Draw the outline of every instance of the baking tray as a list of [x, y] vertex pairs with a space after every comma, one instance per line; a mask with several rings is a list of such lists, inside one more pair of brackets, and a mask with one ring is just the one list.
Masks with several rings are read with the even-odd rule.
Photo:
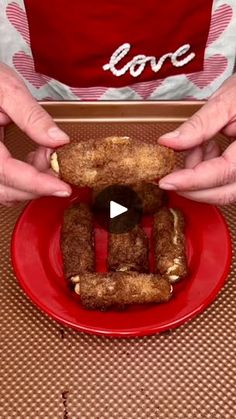
[[[230, 277], [217, 299], [206, 311], [189, 323], [175, 330], [150, 337], [127, 340], [110, 339], [82, 334], [61, 326], [36, 309], [20, 289], [12, 271], [9, 252], [12, 230], [24, 205], [11, 208], [0, 208], [1, 226], [0, 230], [1, 290], [1, 342], [4, 349], [2, 354], [0, 418], [5, 419], [114, 419], [234, 419], [236, 415], [235, 392], [236, 376], [235, 371], [236, 345], [235, 310], [236, 284], [235, 279], [236, 265], [233, 257]], [[162, 133], [172, 130], [197, 110], [203, 103], [185, 102], [96, 103], [48, 102], [42, 105], [68, 133], [73, 138], [87, 139], [92, 136], [99, 137], [113, 133], [131, 135], [154, 140]], [[35, 147], [18, 128], [11, 124], [6, 130], [5, 143], [15, 157], [22, 159]], [[236, 238], [235, 230], [236, 206], [232, 204], [222, 209], [230, 227], [233, 245]], [[230, 141], [221, 135], [216, 137], [224, 149]]]
[[204, 104], [204, 101], [187, 101], [172, 101], [158, 102], [154, 101], [142, 102], [121, 102], [79, 102], [69, 101], [67, 102], [41, 102], [42, 106], [46, 109], [57, 122], [87, 122], [91, 123], [96, 122], [123, 122], [121, 123], [128, 122], [180, 122], [186, 120]]

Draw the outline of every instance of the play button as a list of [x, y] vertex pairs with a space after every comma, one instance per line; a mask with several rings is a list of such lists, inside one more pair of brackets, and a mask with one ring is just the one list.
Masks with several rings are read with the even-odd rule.
[[122, 205], [121, 205], [114, 201], [111, 201], [110, 204], [110, 217], [111, 219], [116, 217], [128, 211], [128, 208], [127, 208]]
[[112, 233], [118, 234], [127, 232], [132, 229], [135, 225], [139, 223], [142, 215], [142, 202], [138, 195], [129, 187], [121, 185], [112, 185], [105, 188], [97, 194], [95, 192], [94, 207], [94, 212], [96, 220], [102, 228]]

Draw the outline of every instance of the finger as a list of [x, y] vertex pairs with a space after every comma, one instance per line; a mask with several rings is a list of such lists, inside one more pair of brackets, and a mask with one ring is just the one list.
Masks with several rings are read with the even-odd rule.
[[203, 148], [200, 146], [198, 146], [186, 153], [184, 166], [185, 166], [186, 169], [191, 169], [193, 168], [200, 163], [203, 159]]
[[227, 125], [222, 131], [222, 133], [229, 137], [236, 137], [236, 121], [233, 121]]
[[227, 160], [223, 154], [221, 157], [216, 158], [205, 161], [202, 162], [192, 169], [184, 169], [166, 176], [160, 180], [159, 185], [162, 189], [173, 190], [178, 190], [182, 191], [187, 190], [199, 190], [203, 189], [210, 188], [230, 183], [236, 180], [236, 169], [235, 165]]
[[2, 166], [0, 174], [0, 182], [5, 185], [8, 186], [35, 194], [42, 195], [69, 196], [71, 192], [70, 186], [66, 184], [57, 178], [44, 173], [40, 173], [33, 167], [25, 163], [9, 157], [2, 162]]
[[180, 195], [186, 198], [194, 201], [207, 203], [215, 205], [227, 205], [236, 202], [236, 183], [231, 184], [215, 188], [195, 191], [188, 191], [177, 193]]
[[32, 164], [33, 162], [34, 157], [35, 153], [35, 151], [28, 153], [28, 155], [26, 157], [26, 161], [28, 164]]
[[46, 170], [45, 173], [50, 174], [52, 176], [59, 178], [60, 175], [53, 170], [53, 169], [50, 168]]
[[50, 165], [50, 157], [52, 153], [52, 149], [47, 148], [43, 147], [39, 147], [35, 152], [31, 152], [27, 157], [27, 162], [33, 166], [39, 171], [43, 172], [49, 169]]
[[[225, 80], [221, 86], [220, 89], [216, 90], [216, 92], [211, 96], [210, 100], [213, 98], [223, 94], [228, 94], [230, 89], [230, 91], [232, 91], [232, 87], [235, 86], [236, 80], [236, 74], [235, 74], [230, 77], [230, 78]], [[227, 136], [232, 137], [236, 136], [236, 122], [234, 117], [233, 121], [230, 122], [223, 128], [222, 132]]]
[[218, 157], [221, 155], [221, 149], [219, 145], [216, 141], [213, 140], [209, 142], [205, 148], [203, 154], [203, 160], [207, 161], [208, 160]]
[[191, 169], [197, 166], [201, 161], [205, 160], [209, 160], [213, 158], [215, 158], [221, 155], [221, 150], [219, 144], [215, 141], [213, 140], [209, 142], [205, 148], [201, 146], [198, 146], [187, 152], [186, 151], [185, 161], [185, 165], [184, 165], [186, 169]]
[[68, 135], [61, 130], [54, 122], [50, 115], [42, 108], [32, 96], [22, 81], [15, 73], [5, 66], [1, 66], [1, 84], [0, 105], [3, 110], [31, 139], [40, 144], [54, 147], [70, 141]]
[[22, 191], [9, 187], [2, 185], [0, 185], [0, 203], [3, 204], [18, 201], [24, 201], [34, 199], [38, 197], [37, 195]]
[[225, 93], [226, 91], [228, 94], [229, 89], [231, 89], [234, 85], [235, 87], [236, 80], [236, 76], [234, 73], [233, 75], [225, 80], [222, 84], [219, 89], [218, 89], [211, 95], [209, 100], [213, 100], [212, 99]]
[[232, 96], [232, 94], [227, 94], [225, 93], [214, 98], [208, 102], [186, 122], [185, 122], [175, 131], [165, 134], [158, 139], [159, 143], [177, 150], [186, 150], [201, 144], [211, 138], [230, 122], [234, 115], [235, 108], [231, 105], [235, 100]]
[[3, 126], [4, 126], [10, 123], [11, 121], [11, 120], [5, 113], [0, 111], [0, 125]]

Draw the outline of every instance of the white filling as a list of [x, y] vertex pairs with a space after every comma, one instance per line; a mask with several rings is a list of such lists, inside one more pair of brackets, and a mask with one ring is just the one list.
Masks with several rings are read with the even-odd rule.
[[177, 269], [178, 269], [178, 268], [181, 264], [181, 258], [175, 258], [174, 261], [173, 265], [168, 268], [166, 273], [167, 273], [168, 276], [169, 274]]
[[[170, 275], [173, 272], [181, 265], [181, 258], [174, 258], [173, 263], [174, 261], [173, 265], [168, 268], [167, 273], [169, 276], [169, 280], [174, 282], [178, 280], [179, 279], [179, 275], [173, 274], [174, 275]], [[174, 219], [174, 227], [173, 244], [176, 245], [177, 245], [178, 241], [178, 229], [177, 231], [178, 225], [178, 216], [176, 212], [172, 209], [170, 209]]]
[[120, 272], [128, 271], [128, 267], [124, 266], [117, 270], [118, 271], [122, 271]]
[[179, 279], [179, 275], [174, 275], [176, 274], [170, 275], [169, 275], [170, 273], [176, 270], [181, 264], [181, 258], [174, 258], [174, 264], [168, 268], [167, 273], [169, 276], [169, 280], [171, 281], [175, 281]]
[[75, 284], [80, 282], [80, 276], [78, 275], [71, 277], [71, 281]]
[[74, 290], [76, 294], [80, 295], [80, 283], [77, 283], [75, 286]]
[[112, 142], [114, 144], [123, 144], [127, 143], [128, 140], [130, 140], [130, 137], [126, 136], [121, 136], [123, 137], [109, 137], [107, 138], [108, 142]]
[[73, 284], [75, 284], [74, 290], [76, 294], [77, 293], [79, 296], [80, 294], [80, 277], [81, 276], [77, 275], [70, 278], [70, 279]]
[[174, 231], [173, 242], [176, 246], [177, 242], [178, 234], [177, 227], [178, 229], [178, 216], [176, 212], [172, 209], [170, 209], [171, 212], [173, 216], [174, 220]]
[[181, 259], [179, 258], [174, 258], [174, 264], [168, 268], [167, 273], [168, 274], [172, 272], [176, 269], [181, 265]]
[[179, 276], [177, 275], [170, 275], [169, 278], [170, 281], [174, 282], [178, 280], [179, 278]]
[[59, 174], [59, 166], [58, 161], [57, 154], [55, 151], [51, 156], [51, 166], [54, 171], [58, 174]]

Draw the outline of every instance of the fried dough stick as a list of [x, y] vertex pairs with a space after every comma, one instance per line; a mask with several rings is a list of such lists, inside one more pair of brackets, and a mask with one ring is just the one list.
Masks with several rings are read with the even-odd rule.
[[185, 245], [184, 224], [184, 218], [182, 213], [178, 210], [174, 209], [162, 208], [154, 215], [154, 226], [153, 230], [154, 242], [155, 264], [155, 272], [159, 273], [166, 278], [172, 283], [176, 282], [187, 275], [187, 266]]
[[95, 266], [94, 241], [92, 215], [91, 211], [88, 205], [79, 203], [65, 210], [61, 236], [61, 246], [65, 277], [79, 289], [79, 279], [78, 274], [89, 271], [93, 273]]
[[122, 234], [109, 234], [108, 243], [108, 270], [115, 271], [128, 271], [149, 272], [149, 264], [148, 255], [149, 245], [148, 238], [140, 226], [136, 226], [131, 230]]
[[142, 202], [142, 207], [144, 215], [145, 214], [152, 214], [159, 210], [161, 207], [167, 203], [167, 196], [166, 191], [163, 190], [159, 188], [156, 184], [152, 183], [151, 183], [142, 182], [137, 184], [131, 185], [132, 190], [135, 191], [140, 198]]
[[59, 174], [62, 180], [81, 187], [86, 186], [91, 187], [100, 186], [106, 186], [114, 184], [133, 184], [142, 181], [151, 181], [164, 176], [172, 171], [175, 162], [174, 151], [158, 144], [151, 144], [147, 143], [127, 137], [114, 137], [116, 136], [102, 139], [92, 139], [87, 141], [77, 142], [73, 142], [59, 148], [51, 155], [51, 166], [54, 171]]
[[122, 308], [128, 305], [136, 303], [159, 303], [168, 301], [171, 297], [172, 287], [168, 280], [164, 279], [160, 275], [148, 274], [142, 274], [135, 272], [111, 272], [102, 274], [86, 273], [80, 275], [80, 292], [81, 302], [84, 307], [90, 309], [96, 309], [105, 310], [113, 307]]
[[[165, 190], [160, 189], [158, 185], [154, 183], [141, 182], [131, 185], [126, 185], [138, 195], [141, 201], [142, 205], [142, 210], [143, 214], [153, 214], [159, 210], [163, 206], [167, 204], [168, 200], [168, 196]], [[95, 203], [98, 195], [104, 190], [104, 186], [100, 186], [93, 189], [93, 202]], [[124, 186], [123, 184], [119, 186]]]

